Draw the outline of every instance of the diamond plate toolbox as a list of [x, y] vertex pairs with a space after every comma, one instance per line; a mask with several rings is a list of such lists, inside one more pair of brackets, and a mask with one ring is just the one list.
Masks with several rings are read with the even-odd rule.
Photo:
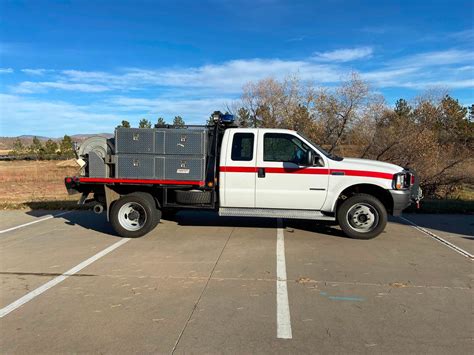
[[155, 129], [125, 128], [121, 127], [116, 129], [115, 134], [115, 154], [146, 154], [169, 155], [194, 155], [205, 156], [207, 153], [207, 129]]
[[[159, 147], [155, 147], [155, 131], [151, 129], [129, 128], [117, 128], [115, 132], [115, 153], [118, 154], [126, 153], [127, 154], [155, 154]], [[159, 153], [163, 154], [163, 150]]]
[[164, 143], [164, 150], [165, 154], [176, 155], [206, 155], [207, 145], [207, 131], [203, 129], [170, 129], [163, 131], [165, 132]]
[[116, 170], [115, 175], [119, 178], [153, 179], [158, 179], [161, 177], [156, 177], [155, 164], [155, 157], [151, 155], [137, 154], [126, 154], [122, 155], [117, 155], [116, 160]]
[[148, 179], [181, 181], [185, 180], [194, 181], [201, 181], [205, 180], [205, 167], [206, 159], [203, 157], [181, 156], [159, 156], [140, 154], [118, 154], [116, 160], [116, 169], [115, 174], [117, 178], [125, 178]]

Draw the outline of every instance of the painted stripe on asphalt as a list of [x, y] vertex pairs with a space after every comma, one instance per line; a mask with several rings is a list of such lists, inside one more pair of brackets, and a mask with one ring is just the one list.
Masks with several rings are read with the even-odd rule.
[[399, 218], [409, 223], [412, 227], [434, 239], [460, 254], [472, 260], [474, 257], [474, 255], [463, 249], [440, 237], [434, 233], [426, 229], [419, 226], [415, 223], [408, 219], [401, 216]]
[[277, 279], [276, 283], [277, 291], [277, 338], [286, 339], [292, 339], [292, 334], [290, 313], [288, 296], [287, 283], [286, 263], [285, 256], [284, 233], [282, 225], [282, 219], [277, 219], [277, 246], [276, 250], [277, 268]]
[[62, 274], [63, 275], [58, 276], [46, 283], [13, 302], [0, 310], [0, 318], [2, 318], [8, 314], [12, 312], [26, 303], [32, 300], [46, 291], [60, 283], [69, 277], [75, 274], [94, 262], [116, 249], [130, 240], [131, 239], [122, 239], [86, 260]]
[[71, 212], [72, 211], [67, 211], [54, 215], [50, 215], [48, 216], [37, 220], [13, 227], [3, 230], [0, 231], [0, 234], [6, 233], [14, 230], [28, 226], [34, 224], [57, 217], [64, 215]]

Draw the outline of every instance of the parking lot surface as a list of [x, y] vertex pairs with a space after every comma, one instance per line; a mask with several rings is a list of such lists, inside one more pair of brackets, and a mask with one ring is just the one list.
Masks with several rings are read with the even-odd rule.
[[[299, 353], [471, 353], [474, 334], [472, 276], [473, 228], [472, 216], [438, 215], [404, 215], [405, 219], [393, 218], [382, 235], [373, 240], [366, 241], [347, 239], [338, 228], [312, 222], [268, 219], [222, 218], [211, 212], [180, 212], [171, 220], [163, 220], [155, 230], [140, 239], [123, 239], [115, 235], [104, 215], [96, 215], [85, 211], [49, 212], [2, 211], [0, 215], [1, 336], [0, 351], [6, 353], [96, 352], [105, 353]], [[448, 244], [458, 247], [464, 254]]]

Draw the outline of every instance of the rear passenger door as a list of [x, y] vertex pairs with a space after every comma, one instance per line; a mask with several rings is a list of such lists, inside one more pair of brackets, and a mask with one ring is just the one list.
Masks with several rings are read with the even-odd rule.
[[246, 207], [250, 208], [255, 207], [256, 160], [256, 142], [257, 138], [256, 134], [257, 130], [253, 130], [245, 131], [238, 130], [231, 131], [226, 150], [225, 161], [223, 165], [221, 160], [220, 177], [222, 190], [221, 203], [221, 207]]

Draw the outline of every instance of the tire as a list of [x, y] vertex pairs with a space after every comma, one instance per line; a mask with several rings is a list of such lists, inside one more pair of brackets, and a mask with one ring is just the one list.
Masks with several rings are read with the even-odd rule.
[[[161, 216], [161, 211], [156, 206], [154, 199], [149, 193], [137, 192], [123, 196], [112, 204], [110, 212], [110, 219], [113, 229], [121, 236], [127, 238], [135, 238], [140, 237], [146, 234], [156, 227], [160, 220]], [[132, 218], [129, 217], [133, 214]]]
[[337, 220], [343, 232], [348, 236], [355, 239], [371, 239], [377, 237], [385, 228], [387, 221], [387, 212], [385, 207], [379, 199], [371, 195], [365, 194], [355, 194], [344, 201], [339, 207], [337, 211]]
[[190, 204], [188, 205], [197, 204], [207, 204], [211, 203], [212, 191], [190, 190], [175, 190], [176, 202], [182, 204]]

